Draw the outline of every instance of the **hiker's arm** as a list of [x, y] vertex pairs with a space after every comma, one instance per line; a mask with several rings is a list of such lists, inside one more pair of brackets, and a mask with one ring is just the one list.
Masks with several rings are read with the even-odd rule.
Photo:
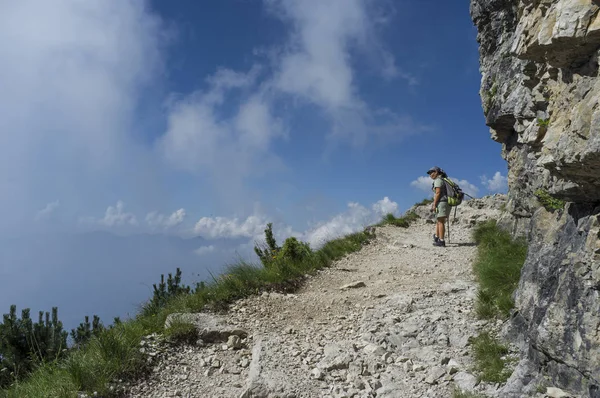
[[435, 190], [434, 200], [431, 208], [435, 210], [440, 200], [441, 196], [441, 189], [440, 187], [436, 187]]
[[437, 187], [435, 193], [434, 203], [436, 207], [439, 203], [441, 198], [441, 188], [439, 187]]

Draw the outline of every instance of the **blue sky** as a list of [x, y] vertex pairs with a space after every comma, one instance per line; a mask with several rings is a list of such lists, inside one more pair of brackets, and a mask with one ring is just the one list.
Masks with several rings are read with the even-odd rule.
[[[399, 214], [430, 194], [430, 181], [424, 173], [431, 166], [440, 165], [473, 197], [506, 191], [506, 164], [500, 155], [501, 147], [489, 138], [478, 94], [480, 80], [476, 38], [466, 3], [425, 0], [222, 0], [218, 1], [60, 0], [42, 2], [21, 0], [0, 2], [0, 110], [0, 218], [0, 309], [12, 304], [47, 310], [57, 304], [71, 328], [85, 314], [99, 313], [104, 320], [128, 313], [151, 294], [151, 284], [180, 264], [186, 277], [204, 278], [240, 256], [252, 259], [254, 242], [262, 239], [266, 222], [273, 222], [278, 240], [294, 235], [316, 246], [329, 239], [359, 230], [390, 212]], [[193, 240], [158, 239], [144, 234], [175, 235]]]
[[62, 0], [50, 3], [4, 1], [0, 15], [0, 49], [7, 60], [0, 65], [0, 106], [6, 114], [0, 121], [0, 181], [6, 194], [0, 200], [3, 221], [2, 236], [22, 235], [34, 231], [85, 231], [101, 229], [119, 233], [162, 232], [185, 236], [257, 238], [268, 221], [274, 221], [282, 236], [294, 233], [315, 243], [318, 227], [333, 236], [360, 227], [385, 211], [402, 212], [429, 193], [425, 171], [434, 164], [442, 167], [475, 197], [506, 190], [506, 166], [500, 155], [501, 147], [490, 139], [480, 105], [477, 44], [467, 5], [457, 2], [370, 0], [306, 0], [140, 1], [114, 0], [82, 2]]

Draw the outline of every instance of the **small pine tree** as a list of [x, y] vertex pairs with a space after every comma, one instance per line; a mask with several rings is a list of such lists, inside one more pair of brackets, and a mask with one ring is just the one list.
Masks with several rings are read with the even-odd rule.
[[281, 248], [277, 246], [276, 240], [274, 237], [272, 229], [272, 223], [268, 223], [267, 227], [264, 231], [266, 244], [262, 244], [260, 248], [258, 244], [253, 248], [255, 252], [265, 267], [269, 267], [274, 259], [276, 258]]
[[88, 316], [85, 316], [84, 322], [80, 324], [76, 329], [71, 329], [71, 336], [76, 347], [80, 347], [89, 341], [90, 338], [94, 336], [98, 336], [104, 329], [99, 317], [94, 314], [92, 323], [90, 324]]
[[17, 317], [16, 306], [12, 305], [8, 314], [3, 314], [3, 321], [0, 325], [0, 387], [5, 387], [16, 380], [20, 380], [32, 371], [36, 365], [47, 360], [57, 360], [66, 354], [68, 332], [63, 330], [62, 322], [58, 320], [58, 311], [57, 307], [52, 308], [52, 313], [39, 312], [38, 322], [34, 323], [30, 316], [30, 309], [22, 309], [21, 318]]
[[181, 277], [182, 273], [180, 268], [177, 267], [175, 277], [170, 272], [165, 283], [164, 274], [161, 274], [161, 280], [159, 284], [153, 284], [153, 290], [154, 288], [153, 296], [149, 303], [145, 305], [144, 312], [156, 313], [161, 308], [165, 306], [169, 299], [178, 295], [193, 292], [190, 286], [181, 285]]

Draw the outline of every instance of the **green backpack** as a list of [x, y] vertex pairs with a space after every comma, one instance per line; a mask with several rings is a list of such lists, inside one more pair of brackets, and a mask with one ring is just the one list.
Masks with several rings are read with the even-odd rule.
[[443, 176], [442, 179], [444, 182], [448, 199], [448, 204], [451, 206], [457, 206], [461, 204], [463, 200], [465, 195], [459, 185], [452, 181], [447, 176]]

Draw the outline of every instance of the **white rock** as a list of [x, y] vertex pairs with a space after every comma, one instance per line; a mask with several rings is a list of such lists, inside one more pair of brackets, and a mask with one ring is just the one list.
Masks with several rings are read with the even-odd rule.
[[454, 380], [456, 385], [460, 390], [469, 392], [473, 390], [478, 383], [477, 378], [473, 375], [469, 373], [462, 371], [464, 372], [459, 372], [454, 376]]
[[424, 381], [428, 384], [437, 384], [437, 381], [441, 378], [446, 374], [446, 370], [444, 368], [437, 366], [435, 366], [430, 370], [428, 375]]
[[234, 335], [230, 335], [227, 342], [227, 346], [234, 349], [238, 349], [242, 347], [241, 337]]
[[387, 352], [380, 346], [372, 343], [368, 343], [363, 349], [365, 353], [373, 355], [378, 356], [384, 355]]
[[314, 368], [311, 372], [311, 377], [318, 380], [323, 380], [325, 376], [325, 375], [320, 369], [316, 368]]
[[340, 290], [345, 290], [349, 289], [356, 288], [366, 287], [366, 284], [362, 281], [356, 281], [340, 287]]
[[417, 364], [419, 365], [414, 365], [413, 367], [413, 371], [417, 372], [425, 370], [425, 366], [421, 364]]
[[570, 397], [571, 395], [565, 392], [561, 389], [554, 387], [548, 387], [546, 391], [546, 395], [549, 397], [554, 398], [561, 398]]
[[450, 360], [446, 366], [447, 366], [447, 370], [450, 375], [452, 375], [456, 373], [460, 370], [460, 364], [456, 361], [454, 359], [450, 359]]

